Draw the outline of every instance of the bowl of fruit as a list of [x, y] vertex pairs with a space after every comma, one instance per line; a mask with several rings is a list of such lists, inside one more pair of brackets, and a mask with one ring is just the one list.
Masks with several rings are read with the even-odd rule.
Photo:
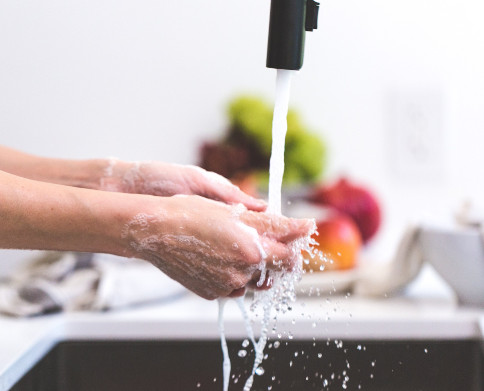
[[305, 253], [303, 267], [304, 275], [299, 286], [302, 291], [312, 292], [314, 289], [325, 292], [349, 290], [359, 276], [361, 266], [359, 261], [364, 247], [376, 236], [381, 224], [381, 207], [373, 192], [361, 185], [354, 183], [346, 178], [340, 178], [332, 183], [319, 185], [311, 188], [288, 209], [288, 214], [293, 217], [305, 218], [315, 218], [317, 230], [313, 236], [313, 254]]

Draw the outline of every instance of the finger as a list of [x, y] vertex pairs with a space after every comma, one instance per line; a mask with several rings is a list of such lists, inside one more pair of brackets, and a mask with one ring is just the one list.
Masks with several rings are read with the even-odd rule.
[[296, 219], [262, 213], [249, 212], [241, 215], [241, 220], [246, 223], [246, 224], [255, 228], [259, 234], [284, 243], [290, 242], [301, 237], [309, 235], [315, 228], [314, 220], [306, 219]]
[[250, 210], [259, 211], [265, 211], [267, 207], [267, 203], [263, 200], [255, 198], [244, 192], [237, 186], [235, 185], [226, 178], [213, 172], [204, 170], [197, 168], [198, 172], [202, 172], [202, 175], [198, 177], [199, 181], [198, 186], [198, 193], [203, 196], [216, 200], [231, 204], [242, 204]]
[[236, 185], [232, 185], [232, 189], [230, 193], [227, 194], [227, 202], [232, 204], [236, 204], [240, 203], [244, 205], [247, 209], [258, 212], [264, 212], [267, 208], [267, 204], [264, 200], [253, 197], [239, 189]]
[[259, 285], [260, 279], [260, 273], [259, 271], [247, 285], [248, 288], [256, 290], [267, 290], [271, 288], [273, 284], [273, 281], [268, 272], [263, 282]]
[[266, 265], [268, 269], [275, 270], [293, 270], [295, 263], [295, 257], [294, 250], [286, 244], [280, 243], [267, 238], [262, 238], [262, 245], [267, 255], [265, 259]]
[[243, 296], [245, 293], [246, 289], [244, 286], [243, 288], [239, 288], [232, 291], [228, 296], [229, 297], [234, 298]]
[[260, 212], [267, 210], [267, 204], [264, 200], [253, 197], [239, 189], [238, 187], [234, 185], [229, 182], [224, 186], [220, 186], [213, 190], [214, 196], [220, 200], [225, 202], [229, 204], [242, 204], [249, 210]]

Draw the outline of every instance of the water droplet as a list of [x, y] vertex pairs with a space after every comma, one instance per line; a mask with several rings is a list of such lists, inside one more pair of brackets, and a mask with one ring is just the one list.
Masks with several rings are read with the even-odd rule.
[[376, 361], [372, 361], [371, 364], [372, 367], [376, 367], [375, 366]]
[[196, 388], [200, 388], [201, 387], [201, 383], [199, 381], [196, 386], [198, 387]]
[[361, 345], [357, 345], [357, 350], [361, 350], [360, 351], [362, 350], [362, 346]]
[[291, 360], [289, 363], [290, 368], [291, 366], [292, 368], [293, 363]]
[[265, 371], [264, 368], [259, 366], [255, 371], [255, 374], [259, 376], [263, 375]]
[[327, 387], [329, 383], [327, 379], [324, 379], [323, 382], [323, 386], [326, 387]]
[[424, 350], [425, 353], [428, 353], [428, 349], [426, 347]]
[[239, 350], [238, 352], [238, 356], [242, 358], [245, 357], [246, 357], [247, 353], [247, 351], [242, 349], [243, 350]]
[[244, 339], [246, 340], [243, 340], [242, 345], [242, 347], [246, 348], [247, 347], [248, 347], [250, 343], [248, 339]]
[[276, 350], [280, 345], [280, 342], [279, 341], [275, 341], [273, 344], [273, 346]]
[[319, 353], [317, 354], [318, 358], [322, 358], [322, 353]]

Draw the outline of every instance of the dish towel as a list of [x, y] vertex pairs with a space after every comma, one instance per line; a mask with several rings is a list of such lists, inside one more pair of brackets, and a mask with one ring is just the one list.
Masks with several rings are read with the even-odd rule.
[[185, 293], [186, 289], [145, 261], [123, 258], [105, 254], [46, 252], [6, 281], [0, 281], [0, 313], [12, 316], [23, 317], [62, 311], [88, 310], [101, 311], [159, 301], [174, 299]]
[[424, 262], [419, 239], [420, 230], [419, 226], [409, 226], [404, 233], [393, 258], [389, 263], [373, 265], [363, 268], [353, 286], [353, 293], [365, 296], [383, 296], [396, 294], [408, 285], [419, 273], [422, 268]]

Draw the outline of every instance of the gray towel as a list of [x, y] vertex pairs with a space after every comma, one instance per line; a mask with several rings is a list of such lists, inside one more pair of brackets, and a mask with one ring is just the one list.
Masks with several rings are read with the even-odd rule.
[[60, 311], [93, 310], [98, 311], [118, 308], [175, 298], [187, 291], [183, 287], [166, 276], [150, 264], [141, 260], [127, 259], [105, 254], [47, 252], [5, 281], [0, 282], [0, 313], [12, 316], [31, 316]]
[[389, 262], [385, 264], [369, 265], [365, 268], [362, 268], [361, 272], [353, 287], [355, 294], [366, 296], [382, 296], [391, 295], [399, 292], [417, 277], [421, 270], [424, 263], [419, 239], [420, 231], [420, 227], [416, 226], [409, 226], [402, 236], [393, 259]]

